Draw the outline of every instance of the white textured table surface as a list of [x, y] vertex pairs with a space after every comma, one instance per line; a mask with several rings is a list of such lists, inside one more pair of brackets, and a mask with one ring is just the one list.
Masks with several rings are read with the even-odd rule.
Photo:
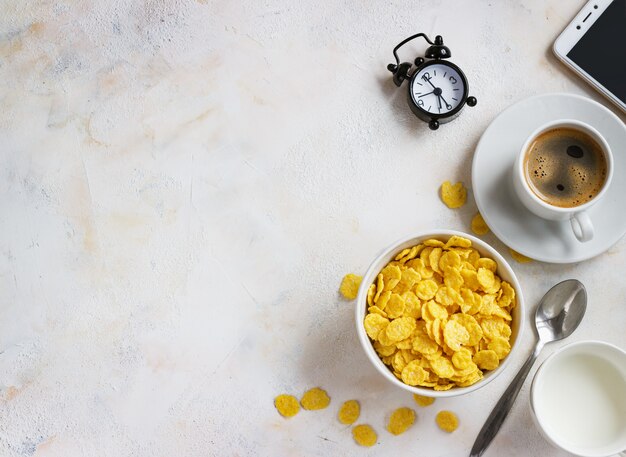
[[[555, 61], [548, 48], [583, 2], [449, 2], [187, 1], [116, 2], [1, 2], [0, 18], [0, 456], [280, 456], [385, 455], [466, 456], [486, 416], [534, 343], [531, 330], [524, 334], [520, 353], [505, 373], [484, 389], [422, 409], [414, 405], [410, 395], [386, 382], [368, 363], [354, 335], [353, 304], [340, 299], [336, 290], [345, 272], [363, 273], [380, 248], [413, 231], [436, 227], [466, 230], [476, 210], [471, 193], [466, 206], [453, 212], [440, 203], [437, 192], [442, 180], [470, 182], [469, 167], [477, 140], [490, 121], [509, 104], [538, 93], [561, 91], [583, 94], [606, 103]], [[478, 105], [433, 133], [406, 106], [406, 88], [395, 89], [385, 68], [395, 43], [417, 31], [443, 35], [455, 61], [467, 74]], [[565, 266], [514, 263], [530, 309], [553, 283], [574, 276], [587, 284], [590, 299], [587, 316], [571, 340], [597, 338], [626, 347], [626, 288], [624, 276], [626, 241], [591, 261]], [[527, 382], [514, 409], [486, 456], [565, 456], [544, 442], [530, 419]], [[273, 396], [282, 393], [300, 394], [314, 385], [325, 387], [333, 399], [330, 408], [282, 419], [274, 409]], [[360, 449], [335, 418], [339, 403], [354, 397], [362, 402], [362, 418], [380, 433], [377, 446]], [[416, 407], [419, 421], [408, 433], [395, 438], [383, 429], [390, 411], [403, 405]], [[437, 430], [433, 416], [443, 407], [457, 412], [462, 424], [451, 436]], [[507, 249], [491, 234], [483, 237], [510, 259]], [[402, 53], [420, 55], [426, 46], [417, 43]]]

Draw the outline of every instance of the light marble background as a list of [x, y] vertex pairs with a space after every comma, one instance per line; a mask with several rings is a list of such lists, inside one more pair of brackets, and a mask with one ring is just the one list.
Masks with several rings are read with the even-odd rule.
[[[379, 455], [466, 456], [486, 416], [534, 343], [529, 330], [507, 372], [481, 391], [419, 409], [416, 427], [396, 438], [384, 431], [384, 421], [395, 407], [413, 405], [410, 395], [386, 382], [368, 363], [354, 335], [353, 304], [338, 297], [337, 288], [345, 272], [363, 273], [378, 250], [412, 231], [436, 227], [466, 230], [477, 208], [470, 193], [467, 206], [452, 212], [439, 201], [437, 190], [443, 180], [470, 182], [469, 167], [478, 138], [494, 117], [509, 105], [533, 94], [560, 91], [578, 93], [607, 103], [560, 65], [548, 51], [554, 39], [582, 5], [583, 1], [408, 1], [402, 2], [174, 1], [27, 2], [4, 0], [0, 10], [0, 456], [280, 456]], [[414, 117], [405, 102], [406, 88], [395, 89], [385, 68], [395, 43], [417, 31], [443, 35], [456, 63], [466, 71], [478, 105], [435, 133]], [[581, 278], [589, 291], [588, 315], [571, 340], [598, 338], [626, 347], [626, 286], [624, 280], [625, 240], [591, 261], [567, 266], [513, 263], [531, 310], [548, 287], [567, 277]], [[485, 456], [565, 456], [544, 442], [530, 419], [527, 382], [511, 415]], [[314, 385], [326, 388], [333, 399], [330, 408], [282, 419], [274, 409], [273, 396], [283, 393], [301, 394]], [[380, 433], [377, 446], [360, 449], [335, 416], [341, 401], [360, 399], [362, 418]], [[433, 416], [443, 407], [457, 412], [462, 424], [451, 436], [437, 430]], [[425, 44], [419, 43], [401, 52], [408, 60], [424, 52]], [[491, 234], [483, 237], [511, 260], [506, 248]]]

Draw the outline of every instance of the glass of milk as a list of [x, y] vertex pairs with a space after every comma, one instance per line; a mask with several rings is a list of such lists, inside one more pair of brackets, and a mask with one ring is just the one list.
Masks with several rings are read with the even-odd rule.
[[547, 440], [554, 445], [575, 455], [587, 457], [605, 457], [612, 456], [626, 450], [626, 352], [614, 345], [598, 341], [581, 341], [564, 346], [549, 357], [540, 367], [534, 377], [530, 394], [533, 416], [538, 427]]

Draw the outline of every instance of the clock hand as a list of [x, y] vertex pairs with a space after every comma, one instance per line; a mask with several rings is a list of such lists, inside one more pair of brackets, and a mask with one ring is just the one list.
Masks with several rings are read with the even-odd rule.
[[439, 97], [443, 100], [446, 105], [447, 110], [448, 109], [451, 109], [451, 105], [444, 99], [442, 95], [439, 95]]
[[441, 98], [438, 94], [437, 98], [438, 96], [438, 106], [440, 112], [441, 110]]
[[419, 96], [417, 97], [420, 98], [431, 94], [435, 92], [433, 91], [430, 92]]
[[429, 78], [423, 77], [421, 78], [423, 79], [429, 83], [433, 88], [433, 89], [437, 89], [436, 88], [432, 83]]

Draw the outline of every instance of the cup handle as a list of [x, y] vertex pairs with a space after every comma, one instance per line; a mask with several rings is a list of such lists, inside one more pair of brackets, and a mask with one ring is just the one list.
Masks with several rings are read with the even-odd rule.
[[586, 242], [592, 239], [594, 235], [594, 230], [593, 225], [588, 215], [585, 211], [581, 211], [572, 215], [570, 220], [573, 232], [577, 239], [581, 242]]

